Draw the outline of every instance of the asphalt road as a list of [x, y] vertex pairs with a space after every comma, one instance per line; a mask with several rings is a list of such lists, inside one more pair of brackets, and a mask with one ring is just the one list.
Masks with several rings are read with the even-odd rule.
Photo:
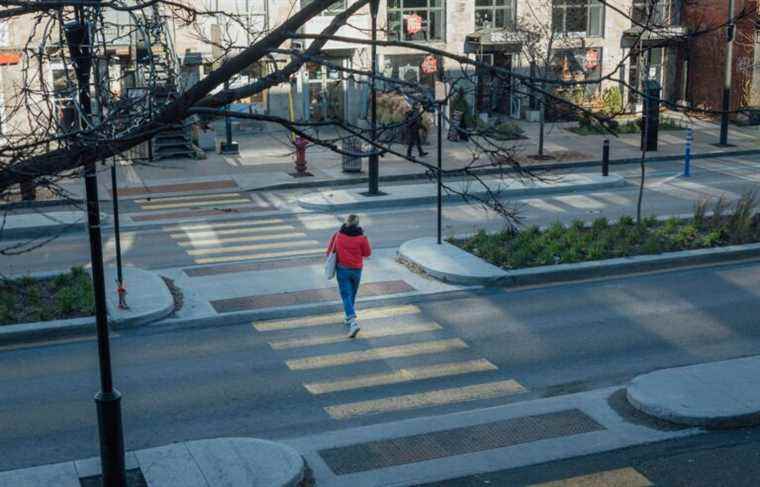
[[[224, 327], [154, 333], [144, 330], [120, 333], [112, 342], [116, 386], [122, 393], [126, 445], [129, 450], [162, 445], [175, 441], [221, 436], [285, 437], [419, 416], [427, 416], [621, 384], [638, 374], [656, 369], [757, 354], [760, 349], [760, 262], [519, 290], [496, 290], [427, 299], [414, 316], [389, 316], [365, 320], [364, 340], [330, 342], [332, 334], [343, 334], [342, 325], [263, 330], [246, 323]], [[96, 343], [88, 338], [81, 341], [1, 349], [0, 358], [0, 471], [98, 455], [94, 394], [98, 388]], [[456, 375], [429, 376], [401, 382], [314, 393], [314, 384], [363, 378], [368, 375], [462, 362], [491, 364], [487, 369]], [[492, 396], [477, 393], [464, 403], [449, 391], [436, 406], [399, 399], [412, 394], [502, 383], [514, 379], [527, 390], [522, 393]], [[368, 339], [370, 330], [396, 329], [422, 325], [416, 332]], [[345, 406], [371, 400], [383, 405], [371, 415]], [[461, 345], [422, 353], [418, 351], [442, 341]], [[409, 355], [382, 355], [392, 347], [417, 350]], [[368, 351], [379, 354], [368, 360], [355, 359]]]
[[470, 487], [517, 486], [548, 487], [592, 485], [597, 486], [642, 486], [651, 485], [663, 487], [756, 487], [760, 478], [760, 428], [712, 433], [578, 458], [507, 471], [489, 473], [427, 484], [417, 487]]
[[[760, 180], [760, 164], [749, 158], [737, 159], [709, 159], [695, 162], [694, 176], [687, 179], [673, 177], [682, 169], [676, 163], [660, 163], [650, 166], [643, 210], [644, 215], [690, 214], [697, 200], [724, 196], [732, 201], [748, 190], [756, 189]], [[602, 216], [613, 220], [625, 215], [634, 215], [638, 191], [638, 168], [629, 165], [615, 168], [616, 172], [625, 176], [629, 184], [625, 187], [590, 193], [566, 194], [516, 200], [511, 203], [520, 208], [524, 224], [547, 224], [558, 220], [567, 223], [577, 219], [589, 221]], [[297, 238], [312, 243], [308, 247], [297, 247], [305, 252], [318, 250], [339, 224], [339, 215], [313, 213], [296, 210], [295, 200], [304, 190], [286, 192], [266, 193], [260, 196], [269, 201], [277, 201], [282, 210], [275, 216], [242, 216], [226, 223], [237, 222], [239, 226], [255, 226], [274, 219], [278, 221], [268, 236], [273, 241], [291, 240], [287, 232], [298, 234]], [[184, 230], [176, 225], [158, 224], [122, 232], [122, 254], [126, 264], [151, 269], [187, 266], [203, 262], [194, 256], [173, 235]], [[424, 205], [410, 208], [361, 212], [363, 226], [376, 248], [393, 248], [410, 239], [434, 235], [436, 230], [436, 211], [434, 206]], [[0, 259], [0, 273], [11, 274], [67, 269], [74, 265], [86, 265], [89, 260], [89, 245], [86, 235], [63, 236], [35, 250]], [[469, 204], [447, 204], [445, 208], [444, 237], [470, 233], [481, 228], [496, 230], [505, 225], [501, 218]], [[104, 235], [104, 253], [107, 263], [115, 264], [115, 246], [112, 229], [106, 228]], [[215, 235], [217, 247], [240, 246], [239, 235], [230, 237]], [[255, 260], [260, 253], [240, 253], [236, 258], [240, 260]], [[207, 223], [212, 232], [221, 219], [208, 218]], [[134, 203], [123, 207], [126, 213], [137, 208]], [[16, 242], [0, 242], [0, 249]], [[174, 208], [173, 211], [186, 212], [188, 208]], [[286, 225], [289, 230], [276, 230]], [[190, 232], [186, 238], [196, 238]]]

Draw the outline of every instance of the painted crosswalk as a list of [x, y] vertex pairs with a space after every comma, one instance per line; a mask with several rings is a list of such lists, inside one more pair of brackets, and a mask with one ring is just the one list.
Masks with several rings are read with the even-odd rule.
[[296, 223], [277, 218], [268, 219], [227, 222], [177, 224], [164, 227], [170, 238], [192, 258], [195, 264], [212, 264], [231, 263], [256, 259], [271, 259], [301, 256], [311, 256], [323, 253], [322, 243], [317, 240], [309, 238], [304, 228], [298, 228]]
[[654, 485], [643, 475], [633, 468], [629, 467], [611, 470], [559, 480], [538, 484], [533, 484], [529, 487], [632, 487], [646, 487]]
[[[273, 351], [283, 354], [282, 360], [289, 370], [303, 378], [303, 387], [312, 395], [324, 398], [329, 404], [323, 406], [324, 412], [337, 421], [370, 415], [399, 412], [483, 400], [506, 398], [527, 392], [526, 388], [513, 377], [504, 377], [497, 366], [484, 358], [476, 356], [464, 339], [450, 336], [441, 324], [429, 318], [416, 305], [401, 305], [366, 309], [358, 315], [363, 329], [355, 340], [347, 338], [342, 314], [338, 313], [256, 322], [252, 324], [255, 331], [263, 336]], [[361, 370], [377, 368], [373, 373], [356, 373], [357, 365], [366, 364]], [[403, 394], [393, 390], [404, 385]], [[415, 384], [410, 394], [409, 384]], [[365, 399], [368, 392], [372, 399]]]

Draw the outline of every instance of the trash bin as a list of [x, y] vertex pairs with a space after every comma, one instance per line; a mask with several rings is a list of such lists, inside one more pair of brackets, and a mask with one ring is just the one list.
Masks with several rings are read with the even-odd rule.
[[[362, 171], [362, 158], [358, 156], [353, 156], [346, 154], [342, 154], [342, 171], [345, 173], [358, 173]], [[361, 153], [362, 152], [362, 148], [358, 138], [352, 137], [342, 140], [342, 150], [356, 154]]]

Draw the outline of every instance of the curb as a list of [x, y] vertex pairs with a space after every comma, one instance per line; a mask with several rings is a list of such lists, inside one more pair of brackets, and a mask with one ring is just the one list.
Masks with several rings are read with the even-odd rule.
[[[370, 180], [367, 176], [340, 179], [324, 179], [309, 181], [279, 183], [251, 188], [240, 187], [237, 191], [248, 192], [318, 188], [338, 186], [348, 186], [366, 184]], [[564, 170], [578, 168], [601, 167], [601, 160], [584, 160], [586, 161], [566, 162], [551, 164], [530, 164], [529, 169], [533, 171]], [[77, 200], [62, 200], [4, 203], [0, 204], [0, 210], [5, 210], [53, 207], [68, 205]], [[745, 149], [730, 151], [692, 154], [692, 160], [725, 157], [736, 157], [760, 154], [760, 149]], [[379, 182], [397, 182], [412, 181], [422, 179], [431, 180], [427, 173], [414, 173], [404, 175], [380, 176]], [[512, 168], [503, 168], [501, 169], [487, 169], [475, 170], [470, 173], [480, 176], [501, 174], [515, 172]], [[646, 163], [668, 162], [679, 161], [683, 159], [682, 155], [647, 157]], [[640, 158], [622, 158], [610, 160], [610, 165], [640, 164]], [[168, 193], [164, 196], [181, 196], [188, 193]], [[109, 202], [109, 198], [101, 198], [100, 202]], [[458, 173], [451, 173], [451, 177], [457, 177]]]
[[[751, 385], [758, 368], [756, 355], [737, 359], [660, 370], [636, 376], [626, 390], [626, 398], [633, 407], [650, 416], [673, 423], [710, 429], [726, 429], [753, 426], [760, 423], [760, 403], [757, 396], [745, 396], [745, 392], [731, 393], [738, 387]], [[719, 370], [718, 374], [707, 369], [711, 368]], [[725, 386], [722, 391], [716, 380]]]
[[563, 264], [510, 271], [507, 271], [507, 276], [498, 283], [502, 286], [510, 287], [545, 284], [600, 277], [611, 277], [635, 273], [706, 264], [713, 264], [750, 259], [760, 258], [760, 243], [674, 252], [662, 254], [617, 258], [598, 261], [572, 264]]
[[[143, 312], [135, 313], [119, 310], [117, 306], [118, 300], [112, 283], [116, 280], [110, 278], [116, 275], [115, 268], [107, 267], [106, 272], [106, 298], [109, 317], [108, 321], [110, 330], [120, 330], [138, 327], [166, 318], [174, 312], [174, 299], [163, 280], [158, 274], [134, 268], [124, 267], [125, 275], [130, 275], [134, 279], [142, 279], [140, 289], [153, 297], [153, 301], [148, 301], [149, 310]], [[96, 321], [94, 316], [62, 320], [56, 320], [0, 326], [0, 345], [85, 335], [95, 333], [96, 329]], [[49, 273], [37, 273], [35, 277], [50, 277]], [[147, 306], [143, 304], [138, 306]]]
[[[434, 203], [438, 200], [436, 194], [423, 194], [419, 196], [413, 196], [382, 199], [382, 196], [374, 198], [368, 197], [363, 201], [353, 201], [342, 203], [330, 202], [322, 191], [304, 195], [298, 199], [298, 205], [305, 209], [321, 211], [344, 211], [358, 209], [392, 208]], [[570, 183], [547, 186], [510, 188], [511, 187], [498, 187], [493, 190], [494, 197], [498, 199], [532, 196], [540, 196], [549, 194], [568, 193], [622, 187], [627, 184], [624, 178], [618, 175], [611, 175], [607, 177], [599, 176], [596, 181], [592, 175], [589, 180], [575, 184]], [[443, 201], [458, 201], [466, 198], [455, 193], [447, 193], [443, 195]], [[474, 191], [468, 196], [485, 196], [489, 194], [484, 191]], [[495, 184], [501, 184], [497, 180]], [[464, 185], [468, 185], [465, 180]]]
[[[88, 224], [86, 213], [83, 213], [81, 219], [72, 223], [52, 223], [48, 225], [43, 225], [31, 227], [12, 228], [6, 227], [0, 230], [0, 240], [37, 239], [53, 236], [66, 235], [76, 233], [86, 233]], [[106, 214], [101, 212], [100, 218], [102, 227], [110, 224], [110, 217]]]
[[[417, 243], [426, 239], [418, 239], [404, 243], [399, 250], [399, 257], [403, 262], [420, 268], [431, 277], [450, 283], [464, 283], [474, 285], [494, 285], [502, 287], [516, 287], [547, 284], [602, 277], [611, 277], [635, 273], [698, 265], [728, 263], [735, 261], [760, 258], [760, 243], [664, 253], [665, 254], [635, 256], [569, 264], [562, 264], [504, 271], [498, 274], [494, 270], [492, 275], [478, 275], [458, 273], [435, 267], [429, 258], [423, 260], [406, 250], [406, 244]], [[472, 254], [467, 253], [471, 258], [479, 260], [480, 264], [499, 268]]]
[[[398, 250], [398, 260], [409, 266], [417, 267], [427, 274], [446, 283], [464, 285], [481, 285], [488, 286], [496, 283], [508, 276], [507, 272], [451, 244], [443, 241], [440, 248], [434, 238], [421, 238], [405, 242]], [[466, 270], [469, 274], [457, 273], [457, 269]], [[426, 252], [431, 246], [434, 250]]]

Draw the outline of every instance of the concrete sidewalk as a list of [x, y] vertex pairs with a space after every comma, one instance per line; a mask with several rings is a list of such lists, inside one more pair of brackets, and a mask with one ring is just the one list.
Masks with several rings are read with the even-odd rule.
[[[117, 168], [121, 198], [154, 197], [189, 193], [246, 191], [277, 187], [298, 187], [317, 184], [357, 184], [366, 180], [366, 159], [361, 174], [342, 172], [341, 156], [321, 147], [311, 146], [307, 151], [308, 169], [314, 177], [296, 178], [290, 174], [294, 172], [293, 149], [286, 132], [274, 130], [266, 132], [242, 132], [235, 135], [241, 149], [239, 156], [225, 156], [209, 152], [205, 160], [166, 160], [125, 165]], [[552, 157], [547, 161], [538, 161], [529, 157], [537, 151], [538, 124], [517, 122], [525, 131], [526, 138], [520, 140], [500, 142], [503, 146], [514, 150], [518, 161], [528, 167], [566, 166], [599, 164], [604, 139], [611, 139], [611, 162], [637, 161], [640, 157], [640, 134], [629, 134], [612, 137], [608, 135], [579, 136], [567, 130], [577, 123], [548, 124], [546, 132], [546, 154]], [[686, 123], [694, 129], [693, 158], [760, 151], [760, 134], [757, 127], [731, 126], [729, 136], [732, 147], [716, 147], [719, 131], [718, 124], [695, 120]], [[425, 168], [389, 154], [381, 160], [380, 176], [398, 180], [425, 175]], [[661, 132], [658, 151], [647, 154], [650, 160], [683, 158], [686, 130]], [[472, 163], [474, 147], [468, 143], [444, 140], [444, 162], [445, 170], [460, 169]], [[108, 170], [99, 174], [101, 199], [107, 199], [111, 191]], [[81, 197], [84, 187], [79, 179], [62, 185], [75, 197]], [[431, 138], [430, 143], [435, 144], [435, 138]], [[431, 155], [426, 162], [433, 162]]]
[[760, 376], [760, 356], [710, 363], [659, 371], [637, 377], [627, 389], [628, 400], [638, 409], [652, 416], [675, 423], [712, 428], [729, 428], [760, 424], [760, 388], [757, 381]]
[[[585, 174], [568, 174], [544, 180], [527, 180], [496, 178], [483, 178], [482, 183], [473, 180], [453, 181], [446, 181], [443, 190], [443, 199], [447, 201], [465, 200], [465, 195], [476, 198], [512, 198], [582, 191], [592, 191], [624, 186], [626, 181], [619, 175], [602, 176]], [[393, 207], [407, 207], [412, 205], [434, 203], [437, 199], [437, 184], [433, 183], [384, 186], [380, 196], [369, 196], [364, 188], [322, 191], [312, 193], [302, 196], [298, 201], [302, 208], [323, 211], [342, 211], [358, 209]]]
[[[127, 453], [125, 458], [126, 470], [139, 469], [149, 487], [295, 487], [303, 480], [305, 472], [304, 460], [298, 452], [284, 444], [246, 438], [219, 438], [215, 439], [184, 442]], [[100, 458], [92, 458], [0, 473], [0, 487], [81, 487], [80, 480], [101, 475]]]

